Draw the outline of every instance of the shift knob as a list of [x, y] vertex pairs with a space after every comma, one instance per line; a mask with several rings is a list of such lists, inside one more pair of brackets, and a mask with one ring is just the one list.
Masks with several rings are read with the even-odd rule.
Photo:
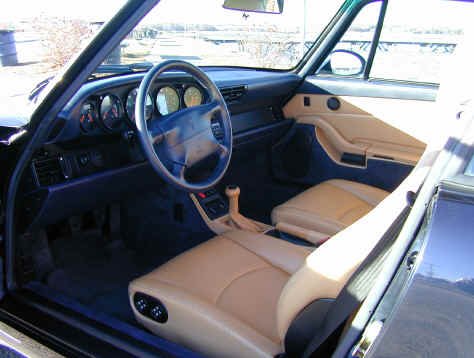
[[239, 206], [238, 201], [240, 193], [240, 188], [236, 185], [228, 185], [226, 188], [225, 193], [229, 200], [229, 212], [232, 213], [238, 213], [239, 211]]

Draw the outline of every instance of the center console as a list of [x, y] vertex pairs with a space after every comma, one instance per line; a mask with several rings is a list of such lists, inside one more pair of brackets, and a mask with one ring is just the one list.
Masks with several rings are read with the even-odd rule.
[[226, 215], [227, 215], [229, 210], [228, 201], [223, 198], [214, 188], [213, 188], [204, 192], [200, 192], [194, 195], [200, 206], [204, 211], [207, 216], [210, 220], [214, 220]]

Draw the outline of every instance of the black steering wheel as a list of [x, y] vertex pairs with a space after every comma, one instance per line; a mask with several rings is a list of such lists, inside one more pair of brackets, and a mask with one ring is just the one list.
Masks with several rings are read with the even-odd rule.
[[[151, 68], [143, 79], [138, 90], [135, 114], [138, 137], [147, 159], [158, 174], [167, 182], [183, 190], [194, 192], [203, 191], [212, 187], [222, 178], [228, 167], [232, 152], [232, 130], [230, 116], [225, 101], [213, 81], [199, 68], [189, 63], [182, 61], [166, 61]], [[151, 119], [147, 121], [145, 117], [145, 107], [147, 95], [151, 85], [158, 76], [167, 71], [178, 71], [188, 73], [206, 89], [209, 95], [209, 100], [205, 103], [198, 106], [186, 108], [164, 116], [153, 115]], [[218, 162], [212, 174], [204, 181], [197, 183], [192, 183], [185, 179], [185, 170], [214, 153], [218, 153]], [[219, 120], [223, 134], [221, 141], [216, 139], [211, 128], [211, 123], [213, 119]]]

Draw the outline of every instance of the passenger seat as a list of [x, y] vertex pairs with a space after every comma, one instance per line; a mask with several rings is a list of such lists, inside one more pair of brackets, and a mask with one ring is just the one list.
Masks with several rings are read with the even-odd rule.
[[387, 196], [389, 192], [367, 185], [345, 180], [335, 179], [326, 181], [307, 190], [273, 209], [272, 214], [272, 222], [277, 228], [290, 233], [300, 231], [299, 228], [308, 233], [307, 240], [316, 242], [310, 238], [318, 238], [330, 237], [353, 223], [369, 212]]

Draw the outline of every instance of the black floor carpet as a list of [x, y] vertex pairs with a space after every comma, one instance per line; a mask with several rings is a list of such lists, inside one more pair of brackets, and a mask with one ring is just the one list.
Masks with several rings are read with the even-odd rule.
[[[51, 243], [51, 249], [56, 269], [47, 276], [46, 283], [50, 288], [72, 298], [96, 311], [109, 314], [128, 323], [136, 324], [128, 299], [128, 285], [130, 281], [151, 271], [194, 244], [189, 242], [178, 248], [174, 244], [175, 250], [162, 250], [149, 244], [147, 251], [135, 251], [126, 248], [121, 240], [110, 242], [105, 242], [103, 237], [97, 233], [84, 233], [57, 239]], [[166, 238], [159, 240], [161, 246], [166, 246]]]
[[64, 237], [53, 241], [51, 249], [57, 269], [48, 275], [47, 284], [50, 288], [60, 292], [97, 311], [110, 314], [129, 323], [134, 323], [133, 315], [128, 300], [127, 286], [130, 281], [159, 266], [160, 262], [152, 263], [147, 259], [139, 256], [134, 252], [125, 248], [119, 240], [109, 243], [104, 242], [102, 236], [95, 233], [86, 233], [69, 237]]

